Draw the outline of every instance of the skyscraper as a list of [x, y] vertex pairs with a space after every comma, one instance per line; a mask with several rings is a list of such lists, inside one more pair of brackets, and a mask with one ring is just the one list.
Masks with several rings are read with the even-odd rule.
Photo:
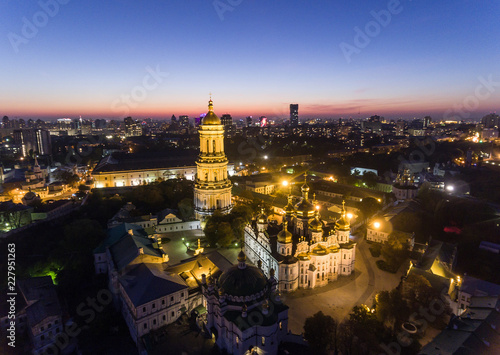
[[196, 162], [197, 168], [194, 190], [194, 207], [196, 218], [203, 219], [212, 214], [218, 209], [224, 213], [229, 213], [232, 207], [231, 194], [232, 184], [228, 177], [227, 165], [228, 161], [224, 151], [224, 127], [220, 119], [213, 111], [213, 103], [210, 99], [208, 107], [208, 113], [203, 119], [199, 128], [200, 144], [200, 153]]
[[51, 155], [51, 140], [49, 131], [42, 129], [21, 129], [19, 130], [14, 130], [14, 142], [22, 147], [22, 152], [23, 156], [27, 156], [31, 153], [42, 155]]
[[298, 112], [299, 105], [297, 104], [290, 104], [290, 125], [293, 126], [298, 126], [299, 121]]
[[232, 116], [229, 114], [223, 114], [221, 118], [221, 122], [224, 126], [225, 128], [233, 124], [232, 121]]
[[189, 117], [186, 115], [181, 115], [180, 117], [179, 115], [179, 120], [181, 127], [187, 128], [188, 126], [189, 128]]

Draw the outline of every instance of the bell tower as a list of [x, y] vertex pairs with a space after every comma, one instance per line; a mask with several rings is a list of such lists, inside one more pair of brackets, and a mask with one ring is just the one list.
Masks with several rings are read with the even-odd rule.
[[231, 200], [231, 192], [232, 184], [228, 177], [227, 167], [228, 161], [224, 151], [224, 127], [219, 118], [213, 111], [213, 101], [210, 99], [208, 106], [208, 112], [202, 121], [199, 127], [200, 147], [200, 152], [196, 162], [197, 168], [194, 190], [194, 207], [196, 218], [202, 220], [213, 213], [218, 209], [224, 213], [229, 213], [232, 207]]

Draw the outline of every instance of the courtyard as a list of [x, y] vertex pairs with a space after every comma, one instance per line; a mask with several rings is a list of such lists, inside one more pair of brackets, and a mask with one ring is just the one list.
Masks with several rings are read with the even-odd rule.
[[368, 249], [369, 245], [364, 238], [352, 236], [357, 243], [355, 269], [353, 275], [341, 277], [336, 281], [330, 283], [326, 286], [315, 289], [304, 289], [282, 295], [282, 299], [289, 307], [289, 329], [294, 333], [299, 334], [303, 333], [303, 326], [306, 319], [319, 311], [331, 316], [339, 322], [343, 320], [354, 306], [364, 304], [371, 306], [376, 293], [385, 290], [391, 290], [399, 284], [404, 271], [402, 266], [395, 275], [381, 270], [374, 264], [378, 258], [372, 257]]

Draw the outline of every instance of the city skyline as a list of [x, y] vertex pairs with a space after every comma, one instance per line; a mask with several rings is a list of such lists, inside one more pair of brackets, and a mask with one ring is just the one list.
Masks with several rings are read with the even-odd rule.
[[169, 118], [172, 114], [196, 117], [205, 112], [209, 93], [213, 93], [215, 109], [219, 114], [230, 113], [236, 120], [246, 116], [288, 119], [290, 103], [299, 103], [299, 118], [361, 118], [377, 114], [390, 119], [431, 116], [436, 120], [450, 118], [477, 119], [498, 109], [500, 74], [498, 70], [500, 29], [494, 25], [500, 11], [499, 3], [478, 4], [468, 1], [446, 1], [430, 4], [413, 1], [395, 1], [305, 4], [279, 1], [264, 5], [243, 1], [221, 1], [186, 4], [182, 2], [125, 4], [115, 1], [104, 4], [49, 0], [29, 3], [6, 1], [0, 5], [3, 55], [0, 64], [4, 68], [0, 102], [1, 114], [13, 118], [52, 119], [67, 117], [122, 119], [127, 116], [138, 118]]

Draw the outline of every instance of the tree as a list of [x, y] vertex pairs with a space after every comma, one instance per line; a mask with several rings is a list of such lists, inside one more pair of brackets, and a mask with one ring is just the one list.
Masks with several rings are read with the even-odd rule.
[[369, 197], [365, 197], [361, 202], [359, 207], [365, 219], [366, 220], [367, 220], [373, 216], [374, 214], [380, 210], [380, 204], [375, 198]]
[[205, 236], [211, 247], [218, 245], [222, 247], [226, 247], [229, 246], [234, 238], [233, 230], [230, 223], [223, 220], [225, 216], [223, 216], [220, 212], [216, 212], [208, 219], [204, 230]]
[[363, 353], [367, 353], [366, 349], [378, 349], [380, 342], [384, 335], [384, 328], [382, 322], [380, 322], [374, 312], [368, 307], [364, 305], [353, 307], [349, 316], [339, 327], [339, 349], [342, 354]]
[[436, 294], [427, 278], [421, 275], [411, 274], [404, 282], [403, 291], [403, 295], [409, 305], [413, 308], [418, 307], [418, 305], [424, 305], [429, 304], [436, 295]]
[[401, 293], [397, 288], [390, 291], [382, 291], [376, 295], [376, 313], [378, 320], [387, 325], [388, 325], [394, 336], [394, 331], [400, 327], [403, 322], [407, 319], [409, 314], [407, 305]]
[[178, 207], [181, 218], [186, 221], [186, 220], [190, 220], [194, 215], [193, 200], [189, 198], [184, 198], [178, 203]]
[[58, 170], [56, 174], [56, 176], [57, 180], [61, 181], [68, 185], [73, 186], [80, 180], [78, 176], [78, 175], [66, 170]]
[[363, 173], [362, 180], [368, 187], [375, 187], [377, 183], [378, 179], [378, 175], [370, 171], [366, 171]]
[[397, 269], [401, 264], [408, 256], [408, 234], [398, 231], [393, 231], [388, 237], [387, 241], [383, 244], [382, 248], [381, 253], [387, 264], [390, 268]]
[[323, 314], [323, 312], [319, 311], [311, 317], [309, 317], [305, 320], [304, 329], [304, 337], [311, 347], [315, 354], [325, 354], [332, 350], [336, 350], [337, 328], [337, 323], [331, 316]]

